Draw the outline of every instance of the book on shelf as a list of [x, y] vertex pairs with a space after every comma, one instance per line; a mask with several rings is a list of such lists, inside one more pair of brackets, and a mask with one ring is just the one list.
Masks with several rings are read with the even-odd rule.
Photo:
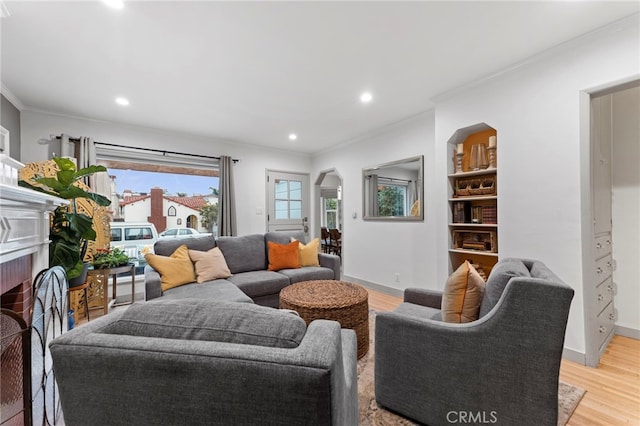
[[497, 224], [497, 207], [495, 206], [483, 206], [482, 211], [482, 223], [491, 224]]

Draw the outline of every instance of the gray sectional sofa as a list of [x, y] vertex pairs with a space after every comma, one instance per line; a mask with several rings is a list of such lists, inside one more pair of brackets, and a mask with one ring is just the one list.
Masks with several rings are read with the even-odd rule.
[[232, 274], [229, 278], [200, 283], [192, 283], [162, 291], [160, 274], [149, 265], [145, 266], [145, 297], [147, 301], [154, 299], [182, 299], [187, 298], [210, 299], [221, 301], [244, 302], [254, 303], [265, 306], [278, 307], [280, 290], [293, 283], [310, 280], [340, 279], [340, 258], [335, 255], [319, 253], [320, 266], [276, 271], [268, 271], [268, 258], [267, 241], [284, 244], [289, 243], [292, 237], [306, 244], [305, 234], [301, 231], [281, 231], [232, 237], [224, 236], [217, 239], [210, 237], [159, 240], [154, 246], [155, 254], [169, 256], [182, 244], [186, 244], [189, 249], [203, 251], [207, 251], [215, 247], [219, 247]]
[[137, 303], [122, 311], [113, 312], [56, 338], [50, 346], [66, 426], [101, 425], [292, 425], [356, 426], [358, 422], [356, 339], [354, 331], [340, 328], [340, 323], [318, 319], [307, 326], [302, 319], [288, 312], [252, 304], [189, 299], [177, 300], [163, 298], [153, 303]]

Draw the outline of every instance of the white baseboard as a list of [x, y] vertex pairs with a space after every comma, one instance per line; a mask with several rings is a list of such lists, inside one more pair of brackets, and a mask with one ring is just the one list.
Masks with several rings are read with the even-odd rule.
[[404, 291], [401, 289], [390, 287], [375, 283], [353, 277], [347, 276], [346, 275], [342, 277], [346, 281], [352, 282], [363, 286], [371, 289], [377, 291], [396, 297], [403, 299], [404, 295]]
[[615, 327], [614, 334], [619, 335], [638, 340], [640, 340], [640, 330], [622, 326], [616, 325]]

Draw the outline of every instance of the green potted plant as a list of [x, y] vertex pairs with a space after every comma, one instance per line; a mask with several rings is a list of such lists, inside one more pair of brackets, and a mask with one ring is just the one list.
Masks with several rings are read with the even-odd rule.
[[86, 279], [86, 274], [89, 264], [83, 261], [88, 247], [88, 241], [96, 240], [96, 233], [93, 227], [93, 218], [84, 213], [78, 212], [76, 200], [83, 198], [94, 201], [98, 206], [107, 206], [111, 203], [109, 199], [99, 194], [84, 190], [75, 184], [84, 177], [106, 171], [106, 167], [94, 165], [77, 170], [75, 163], [68, 158], [57, 157], [53, 159], [59, 169], [54, 177], [35, 176], [29, 182], [21, 180], [18, 185], [40, 192], [68, 200], [70, 204], [57, 207], [53, 215], [49, 237], [51, 241], [50, 245], [49, 262], [50, 266], [61, 265], [65, 270], [71, 286], [84, 283]]
[[95, 269], [113, 268], [126, 265], [129, 263], [129, 257], [122, 249], [115, 247], [117, 248], [101, 249], [97, 249], [94, 256], [93, 265]]

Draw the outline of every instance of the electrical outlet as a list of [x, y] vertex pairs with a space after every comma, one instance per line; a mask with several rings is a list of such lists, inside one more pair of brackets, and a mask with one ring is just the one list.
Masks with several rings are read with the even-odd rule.
[[396, 272], [395, 275], [395, 281], [396, 283], [400, 283], [400, 273]]

